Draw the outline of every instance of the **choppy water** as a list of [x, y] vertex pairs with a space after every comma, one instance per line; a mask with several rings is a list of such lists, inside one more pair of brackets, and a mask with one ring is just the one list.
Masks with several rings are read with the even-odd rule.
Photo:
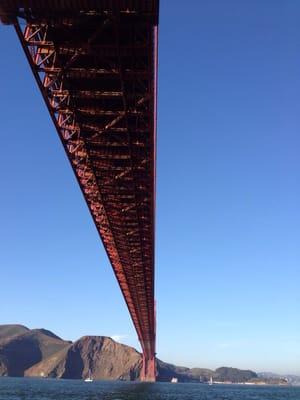
[[24, 378], [0, 378], [0, 400], [114, 400], [300, 400], [300, 387], [253, 387], [234, 385], [217, 385], [211, 386], [199, 384], [185, 384], [157, 383], [153, 384], [124, 382], [104, 382], [98, 381], [90, 383], [86, 383], [82, 381], [64, 380], [44, 380]]

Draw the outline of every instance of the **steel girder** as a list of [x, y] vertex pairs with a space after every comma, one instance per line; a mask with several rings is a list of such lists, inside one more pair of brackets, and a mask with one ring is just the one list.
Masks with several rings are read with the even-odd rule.
[[[64, 1], [0, 0], [0, 17], [4, 23], [13, 23], [58, 133], [76, 176], [106, 250], [127, 305], [143, 349], [144, 363], [141, 377], [146, 380], [155, 380], [155, 327], [154, 278], [155, 208], [156, 110], [158, 0], [87, 1], [73, 0]], [[21, 17], [27, 21], [24, 31], [18, 22]]]

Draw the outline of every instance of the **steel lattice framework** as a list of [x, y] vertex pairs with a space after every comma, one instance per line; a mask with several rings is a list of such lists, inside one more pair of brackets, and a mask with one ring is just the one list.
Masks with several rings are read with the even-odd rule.
[[[154, 296], [155, 174], [156, 118], [157, 49], [158, 0], [0, 0], [0, 15], [2, 22], [14, 25], [42, 94], [83, 193], [109, 258], [123, 294], [143, 349], [144, 363], [141, 377], [145, 380], [155, 380], [155, 309]], [[25, 20], [25, 29], [21, 29], [20, 19]]]

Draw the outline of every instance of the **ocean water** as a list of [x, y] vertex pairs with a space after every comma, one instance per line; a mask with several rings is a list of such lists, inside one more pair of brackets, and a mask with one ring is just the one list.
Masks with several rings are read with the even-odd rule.
[[90, 383], [73, 380], [62, 380], [19, 378], [0, 378], [0, 400], [114, 400], [300, 400], [300, 387], [274, 387], [227, 385], [221, 385], [185, 384], [157, 383], [109, 382], [97, 381]]

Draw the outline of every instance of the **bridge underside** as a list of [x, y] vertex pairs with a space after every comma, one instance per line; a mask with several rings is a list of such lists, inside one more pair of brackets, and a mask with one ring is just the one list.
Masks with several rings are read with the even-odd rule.
[[[14, 25], [58, 133], [83, 193], [109, 258], [123, 294], [143, 349], [144, 364], [141, 376], [144, 380], [154, 381], [156, 376], [155, 359], [154, 253], [155, 181], [156, 94], [158, 1], [154, 0], [85, 0], [38, 1], [32, 0], [0, 0], [0, 15], [2, 22]], [[25, 26], [19, 24], [21, 20], [25, 21]]]

